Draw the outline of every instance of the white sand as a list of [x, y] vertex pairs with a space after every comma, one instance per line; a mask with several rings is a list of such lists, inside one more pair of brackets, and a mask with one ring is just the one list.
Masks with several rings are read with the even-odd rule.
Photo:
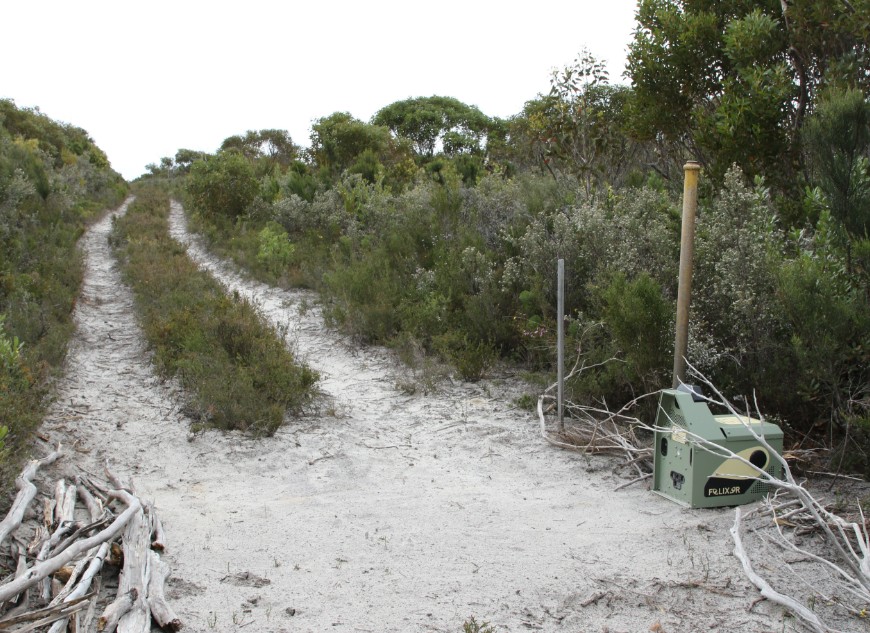
[[472, 384], [445, 381], [434, 394], [407, 396], [396, 385], [407, 371], [384, 349], [352, 346], [324, 327], [316, 307], [300, 314], [299, 305], [315, 301], [309, 292], [276, 290], [241, 278], [189, 240], [179, 205], [173, 205], [172, 235], [189, 246], [189, 254], [233, 290], [255, 301], [269, 320], [288, 328], [297, 353], [322, 375], [321, 387], [332, 404], [320, 408], [331, 413], [291, 421], [272, 438], [252, 440], [239, 433], [204, 432], [189, 441], [188, 422], [181, 413], [177, 388], [154, 377], [133, 311], [131, 294], [120, 279], [107, 246], [111, 217], [94, 226], [82, 241], [89, 267], [76, 315], [79, 331], [70, 351], [69, 368], [44, 430], [76, 447], [64, 468], [81, 468], [99, 475], [105, 457], [155, 503], [168, 535], [167, 560], [174, 570], [168, 593], [188, 631], [462, 631], [464, 620], [489, 621], [499, 631], [648, 631], [659, 622], [663, 631], [781, 631], [785, 623], [780, 609], [765, 602], [748, 609], [756, 597], [731, 553], [732, 510], [688, 510], [652, 493], [642, 483], [614, 493], [625, 480], [615, 461], [586, 457], [550, 447], [540, 439], [534, 414], [514, 407], [512, 399], [530, 390], [509, 377]]

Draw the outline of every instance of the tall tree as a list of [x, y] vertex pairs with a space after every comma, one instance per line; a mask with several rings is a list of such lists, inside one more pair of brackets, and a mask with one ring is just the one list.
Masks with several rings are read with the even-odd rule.
[[523, 112], [509, 123], [510, 141], [521, 163], [532, 163], [547, 169], [554, 175], [559, 171], [576, 176], [587, 192], [591, 192], [594, 185], [604, 182], [616, 184], [634, 164], [637, 146], [626, 133], [625, 124], [626, 102], [632, 90], [625, 86], [611, 85], [604, 64], [584, 49], [572, 63], [559, 70], [553, 70], [550, 92], [526, 103]]
[[293, 142], [287, 130], [271, 129], [258, 130], [260, 131], [249, 130], [243, 135], [234, 135], [225, 139], [220, 147], [221, 151], [234, 151], [240, 153], [252, 161], [264, 160], [271, 166], [280, 166], [286, 169], [297, 156], [299, 149]]
[[439, 145], [446, 155], [456, 155], [466, 153], [484, 153], [487, 135], [494, 124], [492, 120], [481, 112], [476, 106], [471, 106], [451, 97], [434, 96], [412, 98], [395, 102], [379, 110], [372, 119], [373, 124], [385, 126], [398, 136], [410, 139], [418, 156], [425, 158], [432, 158]]
[[870, 79], [868, 72], [868, 30], [870, 26], [870, 1], [863, 0], [640, 0], [637, 13], [637, 27], [628, 58], [628, 73], [634, 83], [633, 124], [635, 132], [646, 139], [662, 135], [683, 145], [686, 154], [701, 160], [714, 178], [721, 179], [731, 164], [737, 163], [748, 175], [764, 174], [774, 185], [789, 186], [799, 166], [799, 131], [806, 112], [811, 111], [820, 87], [828, 83], [857, 85], [866, 92]]
[[312, 127], [310, 153], [322, 175], [331, 179], [337, 178], [347, 170], [362, 174], [367, 180], [372, 181], [382, 172], [392, 186], [401, 186], [413, 176], [413, 168], [408, 172], [407, 163], [414, 168], [407, 142], [393, 138], [389, 129], [381, 125], [366, 123], [345, 112], [336, 112], [315, 122]]

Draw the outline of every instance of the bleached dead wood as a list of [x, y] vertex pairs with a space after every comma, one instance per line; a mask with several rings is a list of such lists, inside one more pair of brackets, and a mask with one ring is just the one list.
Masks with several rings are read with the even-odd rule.
[[112, 494], [128, 507], [109, 526], [89, 538], [78, 541], [59, 554], [46, 560], [38, 562], [20, 577], [0, 587], [0, 603], [6, 602], [13, 596], [19, 593], [26, 588], [36, 584], [80, 555], [94, 547], [113, 539], [121, 532], [136, 513], [141, 510], [141, 504], [137, 498], [124, 491], [116, 491]]
[[[100, 587], [100, 571], [110, 556], [123, 557], [123, 567], [119, 580], [120, 597], [106, 611], [100, 623], [101, 630], [117, 630], [126, 633], [144, 633], [150, 630], [152, 616], [167, 630], [180, 630], [181, 622], [166, 601], [163, 587], [170, 570], [155, 551], [165, 548], [165, 533], [152, 504], [137, 498], [132, 484], [115, 475], [106, 465], [107, 476], [118, 489], [112, 489], [101, 482], [78, 476], [73, 484], [62, 481], [56, 483], [42, 508], [42, 520], [29, 546], [15, 542], [11, 548], [12, 559], [18, 561], [17, 574], [0, 585], [0, 604], [9, 606], [20, 597], [19, 604], [8, 610], [0, 626], [14, 626], [16, 631], [47, 630], [52, 633], [93, 630], [96, 600], [92, 586]], [[49, 457], [29, 463], [19, 477], [19, 494], [12, 510], [0, 526], [6, 538], [21, 525], [27, 508], [38, 492], [31, 480], [40, 466], [54, 461], [61, 455], [58, 451]], [[50, 596], [49, 589], [53, 587], [55, 596], [45, 611], [32, 611], [27, 602], [28, 592], [34, 585], [42, 585], [46, 601]], [[86, 525], [75, 524], [76, 501], [79, 497], [89, 512], [90, 523]], [[36, 560], [32, 567], [27, 567], [27, 550]], [[114, 500], [122, 505], [113, 511], [109, 509]], [[151, 566], [155, 569], [155, 579], [151, 579]], [[116, 543], [123, 531], [122, 545]]]
[[149, 505], [149, 511], [151, 511], [153, 528], [151, 539], [151, 549], [162, 553], [165, 549], [166, 535], [162, 523], [158, 515], [153, 510], [153, 506]]
[[734, 554], [740, 561], [748, 578], [759, 590], [764, 598], [785, 607], [797, 615], [816, 631], [820, 633], [828, 633], [834, 630], [824, 625], [815, 614], [798, 601], [773, 589], [770, 584], [755, 572], [743, 546], [740, 534], [741, 510], [738, 506], [735, 513], [735, 521], [730, 531], [735, 545]]
[[[704, 376], [689, 364], [691, 374], [712, 391], [713, 397], [706, 400], [725, 408], [733, 415], [744, 422], [744, 426], [782, 467], [783, 478], [774, 477], [723, 447], [713, 446], [697, 437], [697, 442], [709, 451], [748, 464], [757, 474], [757, 479], [792, 497], [779, 507], [798, 506], [787, 513], [793, 521], [799, 510], [813, 528], [821, 533], [834, 555], [814, 553], [798, 546], [783, 533], [775, 510], [772, 511], [773, 523], [779, 536], [778, 544], [822, 565], [833, 572], [840, 592], [850, 595], [853, 601], [862, 606], [848, 609], [859, 615], [870, 601], [870, 539], [863, 514], [859, 505], [860, 522], [849, 521], [830, 511], [801, 484], [796, 481], [787, 462], [748, 421], [748, 411], [740, 411]], [[734, 553], [740, 560], [748, 577], [759, 589], [764, 597], [787, 607], [817, 631], [834, 631], [819, 616], [795, 598], [778, 592], [754, 570], [740, 538], [741, 510], [737, 507], [734, 527], [730, 530], [735, 542]], [[830, 599], [813, 586], [813, 593], [828, 603]], [[764, 419], [756, 401], [754, 415], [759, 419]]]
[[148, 584], [148, 593], [147, 600], [153, 619], [166, 631], [179, 631], [182, 627], [182, 622], [168, 604], [165, 599], [164, 590], [165, 583], [170, 574], [169, 565], [162, 561], [157, 553], [153, 550], [149, 552], [150, 564], [150, 578]]
[[59, 526], [64, 523], [73, 521], [74, 517], [77, 488], [74, 484], [67, 485], [65, 480], [61, 479], [56, 483], [55, 496], [55, 503], [54, 524]]
[[132, 493], [135, 493], [135, 489], [132, 482], [126, 481], [111, 469], [107, 459], [103, 466], [108, 480], [115, 489], [122, 490], [126, 490]]
[[[634, 433], [635, 427], [648, 428], [641, 421], [634, 417], [627, 415], [627, 411], [643, 398], [655, 394], [647, 394], [630, 402], [615, 413], [608, 410], [590, 406], [582, 406], [569, 402], [565, 404], [565, 410], [570, 414], [571, 422], [562, 432], [554, 433], [547, 430], [544, 402], [556, 398], [552, 392], [558, 387], [556, 382], [546, 388], [538, 400], [537, 409], [542, 437], [549, 443], [560, 448], [588, 453], [606, 453], [623, 455], [627, 461], [623, 464], [634, 468], [638, 476], [624, 487], [647, 478], [650, 467], [645, 471], [641, 467], [641, 463], [652, 461], [652, 452], [650, 448], [642, 447]], [[565, 378], [567, 380], [586, 371], [592, 370], [620, 359], [612, 358], [600, 363], [588, 366], [581, 362], [579, 354], [574, 366]]]
[[119, 622], [122, 617], [132, 609], [134, 604], [139, 597], [137, 590], [132, 589], [127, 592], [118, 595], [117, 599], [107, 606], [100, 617], [97, 622], [97, 630], [106, 633], [111, 633], [116, 630]]
[[[80, 564], [87, 563], [87, 568], [81, 578], [76, 582], [77, 577], [75, 573], [64, 589], [51, 603], [55, 604], [60, 602], [67, 603], [75, 603], [88, 593], [95, 575], [99, 572], [108, 553], [111, 545], [105, 541], [98, 549], [93, 557], [84, 559]], [[67, 629], [67, 619], [57, 620], [48, 633], [61, 633]]]
[[25, 624], [27, 625], [22, 628], [15, 629], [16, 633], [23, 631], [29, 631], [48, 624], [60, 618], [66, 618], [70, 614], [83, 608], [87, 605], [87, 600], [91, 598], [91, 594], [81, 597], [75, 601], [61, 605], [50, 606], [23, 614], [10, 617], [8, 616], [0, 620], [0, 631], [4, 630], [8, 630], [14, 626]]
[[119, 581], [118, 591], [126, 593], [135, 591], [137, 596], [130, 610], [121, 617], [118, 626], [119, 633], [147, 633], [150, 629], [150, 613], [146, 599], [150, 572], [149, 561], [151, 528], [150, 513], [146, 514], [144, 506], [133, 518], [127, 526], [123, 538], [124, 562]]
[[[96, 616], [96, 596], [89, 601], [89, 605], [87, 611], [83, 614], [79, 612], [75, 614], [73, 630], [76, 632], [88, 633], [94, 629], [93, 623]], [[94, 587], [94, 593], [98, 594], [101, 586], [101, 578], [98, 574], [94, 579], [93, 583]]]
[[[750, 464], [748, 460], [735, 455], [729, 451], [725, 451], [727, 457], [739, 459], [756, 471], [758, 479], [793, 496], [807, 513], [837, 555], [840, 565], [835, 565], [843, 576], [852, 580], [870, 603], [870, 540], [863, 517], [861, 523], [847, 521], [840, 516], [831, 512], [802, 485], [796, 481], [786, 460], [767, 442], [766, 438], [756, 432], [752, 425], [744, 422], [745, 426], [760, 445], [767, 449], [769, 454], [781, 464], [783, 475], [781, 479], [774, 477], [765, 471]], [[740, 420], [748, 420], [748, 413], [739, 411], [706, 377], [689, 365], [690, 369], [697, 378], [713, 391], [714, 397], [707, 400], [725, 408]], [[764, 418], [755, 402], [755, 414], [760, 419]], [[846, 570], [839, 566], [845, 564]]]
[[[75, 525], [71, 522], [61, 522], [53, 534], [48, 539], [44, 541], [36, 558], [37, 563], [44, 561], [48, 558], [51, 550], [58, 544], [69, 534], [75, 530]], [[47, 602], [51, 599], [51, 581], [47, 574], [40, 582], [40, 594], [43, 600]]]
[[[796, 481], [785, 458], [766, 441], [749, 422], [749, 411], [739, 411], [699, 372], [689, 364], [691, 376], [711, 390], [714, 395], [707, 399], [711, 404], [721, 406], [739, 419], [754, 437], [782, 467], [783, 478], [775, 477], [724, 447], [687, 432], [690, 442], [717, 456], [739, 461], [753, 470], [756, 478], [786, 496], [786, 501], [778, 500], [776, 509], [771, 507], [776, 544], [806, 560], [810, 560], [826, 568], [838, 582], [837, 594], [847, 597], [836, 602], [853, 616], [864, 617], [866, 605], [870, 604], [870, 539], [865, 518], [859, 506], [860, 520], [850, 521], [829, 510], [821, 499], [817, 499], [801, 484]], [[632, 430], [636, 428], [651, 432], [664, 430], [625, 415], [625, 407], [614, 413], [604, 408], [566, 404], [579, 431], [573, 436], [562, 434], [557, 438], [547, 430], [543, 405], [545, 400], [552, 400], [553, 385], [538, 400], [538, 413], [542, 436], [550, 443], [559, 447], [592, 452], [596, 450], [623, 451], [630, 464], [644, 454], [634, 443], [633, 437], [619, 430], [616, 421]], [[740, 537], [740, 510], [732, 532], [735, 543], [734, 554], [741, 562], [747, 575], [764, 597], [789, 609], [816, 631], [833, 631], [819, 615], [795, 598], [778, 591], [756, 571]], [[808, 530], [819, 532], [833, 552], [814, 552], [795, 544], [794, 538]], [[824, 593], [811, 582], [805, 583], [817, 604], [831, 604], [831, 592]], [[799, 518], [801, 522], [790, 539], [784, 532], [782, 526]], [[752, 417], [763, 419], [756, 401]], [[641, 475], [625, 485], [647, 478]], [[768, 569], [771, 562], [765, 561], [763, 568]], [[781, 565], [790, 564], [782, 560]]]
[[0, 524], [0, 545], [7, 538], [9, 534], [20, 526], [26, 509], [34, 498], [37, 492], [37, 488], [31, 481], [40, 468], [56, 461], [63, 455], [59, 447], [53, 452], [40, 460], [31, 460], [16, 479], [16, 485], [19, 491], [12, 506], [4, 519]]
[[[110, 543], [106, 542], [91, 550], [73, 567], [64, 587], [54, 598], [50, 604], [68, 603], [76, 602], [89, 591], [94, 577], [101, 569], [110, 548]], [[87, 509], [92, 522], [90, 527], [97, 525], [102, 521], [108, 522], [108, 517], [102, 519], [105, 512], [101, 501], [92, 495], [83, 482], [81, 478], [77, 478], [78, 495], [83, 501]], [[68, 623], [67, 617], [55, 622], [48, 633], [61, 633], [67, 629]], [[81, 530], [72, 536], [77, 536]]]
[[78, 493], [88, 511], [91, 521], [94, 522], [100, 519], [103, 515], [105, 511], [102, 501], [91, 493], [83, 478], [78, 477], [77, 480]]

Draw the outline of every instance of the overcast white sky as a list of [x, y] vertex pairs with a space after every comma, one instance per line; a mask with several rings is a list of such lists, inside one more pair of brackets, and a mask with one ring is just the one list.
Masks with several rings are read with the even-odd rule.
[[225, 137], [252, 129], [285, 128], [297, 144], [308, 146], [311, 121], [341, 110], [367, 121], [379, 108], [408, 97], [444, 95], [478, 106], [486, 115], [506, 117], [520, 112], [525, 102], [548, 90], [551, 69], [569, 64], [584, 46], [609, 65], [612, 82], [620, 82], [637, 6], [634, 0], [551, 0], [547, 2], [487, 2], [472, 0], [397, 1], [381, 0], [284, 2], [272, 0], [211, 1], [151, 0], [147, 2], [26, 0], [4, 3], [0, 16], [0, 97], [13, 98], [19, 107], [37, 106], [48, 116], [86, 129], [124, 177], [131, 180], [145, 171], [145, 165], [184, 148], [214, 152]]

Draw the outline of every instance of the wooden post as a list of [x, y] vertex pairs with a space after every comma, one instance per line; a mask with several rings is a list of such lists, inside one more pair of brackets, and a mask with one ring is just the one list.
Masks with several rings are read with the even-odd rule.
[[688, 161], [684, 167], [684, 182], [679, 279], [677, 303], [676, 324], [673, 376], [673, 387], [676, 388], [680, 383], [685, 381], [687, 347], [688, 343], [689, 311], [691, 296], [691, 288], [693, 265], [693, 255], [695, 224], [698, 196], [698, 180], [700, 165], [694, 161]]
[[564, 416], [563, 409], [564, 387], [564, 272], [564, 259], [558, 259], [557, 288], [557, 381], [558, 385], [557, 400], [558, 427], [560, 432], [564, 431]]

